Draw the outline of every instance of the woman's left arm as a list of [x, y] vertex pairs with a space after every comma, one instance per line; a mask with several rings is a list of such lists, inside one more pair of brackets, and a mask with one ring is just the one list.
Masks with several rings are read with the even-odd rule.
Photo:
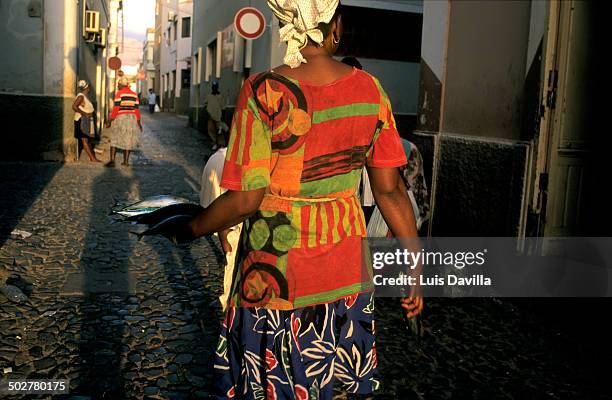
[[[419, 251], [420, 247], [415, 239], [418, 238], [415, 216], [411, 202], [408, 196], [404, 185], [399, 173], [398, 168], [380, 168], [368, 167], [368, 173], [373, 194], [376, 202], [385, 221], [393, 234], [400, 242], [403, 246], [411, 251]], [[402, 299], [401, 304], [406, 311], [408, 319], [420, 313], [423, 307], [423, 301], [420, 287], [416, 286], [412, 286], [410, 296]], [[417, 274], [421, 272], [422, 265], [412, 271]]]

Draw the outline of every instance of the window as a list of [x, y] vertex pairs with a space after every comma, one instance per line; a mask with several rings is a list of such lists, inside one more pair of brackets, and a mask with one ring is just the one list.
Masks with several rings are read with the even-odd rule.
[[216, 65], [217, 41], [215, 40], [207, 46], [206, 50], [205, 67], [204, 81], [209, 82], [212, 76], [216, 76], [216, 72], [214, 69]]
[[191, 25], [190, 27], [191, 18], [189, 17], [183, 17], [182, 20], [181, 28], [182, 32], [181, 36], [182, 38], [186, 38], [190, 37], [190, 33]]
[[201, 65], [202, 59], [202, 48], [200, 46], [195, 53], [194, 51], [192, 67], [193, 68], [193, 72], [192, 76], [194, 85], [199, 85], [201, 82], [201, 77], [202, 69]]
[[168, 27], [166, 35], [166, 45], [169, 46], [170, 44], [171, 31], [171, 27]]
[[[343, 6], [342, 17], [344, 31], [337, 55], [390, 60], [420, 63], [423, 14], [352, 6]], [[384, 21], [384, 23], [377, 24], [376, 29], [363, 29], [363, 27], [371, 26], [371, 21]], [[403, 38], [400, 43], [389, 38]]]
[[172, 72], [172, 80], [171, 89], [174, 90], [176, 86], [176, 70], [175, 70], [173, 71]]
[[173, 23], [173, 40], [176, 41], [177, 39], [178, 22], [175, 20]]
[[189, 89], [190, 85], [191, 77], [191, 70], [189, 69], [182, 69], [181, 72], [181, 88], [184, 89]]

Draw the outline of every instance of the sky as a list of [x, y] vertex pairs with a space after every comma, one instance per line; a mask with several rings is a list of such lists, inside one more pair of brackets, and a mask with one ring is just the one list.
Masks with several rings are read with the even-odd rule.
[[155, 0], [124, 0], [123, 2], [124, 12], [125, 36], [137, 39], [141, 42], [145, 39], [146, 33], [146, 28], [155, 28]]
[[146, 36], [146, 28], [155, 28], [155, 0], [123, 0], [124, 16], [124, 52], [118, 56], [122, 59], [123, 69], [126, 74], [131, 75], [132, 69], [136, 73], [136, 64], [142, 60], [143, 46], [143, 42]]

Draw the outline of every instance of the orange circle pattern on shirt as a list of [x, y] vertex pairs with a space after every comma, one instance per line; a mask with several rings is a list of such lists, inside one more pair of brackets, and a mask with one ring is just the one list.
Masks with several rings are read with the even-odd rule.
[[311, 119], [307, 112], [301, 109], [294, 109], [289, 112], [288, 119], [288, 129], [292, 134], [297, 136], [301, 136], [307, 133], [310, 129], [312, 124]]

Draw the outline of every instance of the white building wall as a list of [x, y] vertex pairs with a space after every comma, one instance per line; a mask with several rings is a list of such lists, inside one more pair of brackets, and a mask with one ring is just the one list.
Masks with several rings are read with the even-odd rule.
[[44, 51], [44, 94], [75, 96], [77, 69], [77, 54], [78, 22], [77, 8], [71, 0], [57, 0], [56, 7], [44, 7], [44, 28], [45, 32]]
[[[193, 2], [190, 0], [169, 0], [160, 3], [161, 25], [160, 30], [162, 36], [160, 50], [160, 71], [162, 83], [162, 100], [165, 95], [170, 95], [176, 98], [181, 98], [181, 69], [186, 69], [190, 68], [189, 63], [191, 52], [191, 32], [188, 38], [181, 38], [182, 26], [182, 18], [187, 17], [192, 17], [193, 13]], [[176, 24], [171, 20], [170, 15], [174, 15], [176, 19]], [[193, 26], [193, 17], [191, 21], [191, 26]]]
[[[193, 17], [193, 5], [192, 1], [179, 1], [179, 13], [177, 26], [178, 32], [177, 31], [176, 52], [176, 81], [174, 86], [175, 90], [175, 97], [181, 97], [181, 70], [190, 68], [189, 61], [191, 56]], [[189, 36], [185, 38], [182, 37], [182, 24], [185, 17], [191, 18]]]

